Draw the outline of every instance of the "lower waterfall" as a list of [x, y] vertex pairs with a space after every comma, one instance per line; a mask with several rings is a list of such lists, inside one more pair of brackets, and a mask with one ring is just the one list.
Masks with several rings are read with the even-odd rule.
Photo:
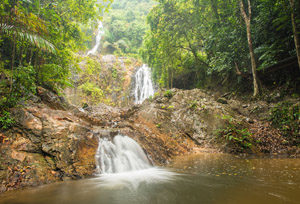
[[106, 138], [100, 139], [98, 148], [96, 156], [96, 161], [97, 169], [98, 173], [104, 174], [111, 173], [119, 173], [131, 171], [135, 171], [150, 168], [151, 165], [146, 155], [142, 149], [137, 142], [127, 136], [116, 135], [111, 142]]
[[155, 167], [151, 164], [147, 156], [143, 150], [137, 142], [129, 137], [121, 135], [117, 135], [111, 141], [107, 138], [100, 138], [99, 144], [96, 155], [96, 165], [97, 169], [98, 177], [101, 186], [105, 186], [111, 188], [117, 188], [124, 187], [132, 189], [137, 189], [141, 184], [154, 183], [169, 182], [173, 180], [178, 173], [173, 172], [166, 169]]

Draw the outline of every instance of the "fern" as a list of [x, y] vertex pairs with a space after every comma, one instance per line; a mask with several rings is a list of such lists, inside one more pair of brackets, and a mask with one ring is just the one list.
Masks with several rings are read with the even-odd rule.
[[17, 38], [22, 41], [26, 41], [30, 43], [40, 49], [51, 53], [56, 53], [56, 50], [54, 45], [50, 42], [41, 36], [36, 34], [31, 33], [26, 30], [22, 29], [23, 28], [18, 28], [12, 25], [10, 25], [3, 23], [4, 24], [0, 24], [0, 30], [1, 32], [6, 34], [6, 35], [18, 37]]

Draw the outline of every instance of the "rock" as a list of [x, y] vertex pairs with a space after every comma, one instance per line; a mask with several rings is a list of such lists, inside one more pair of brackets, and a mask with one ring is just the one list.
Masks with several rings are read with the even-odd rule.
[[102, 56], [102, 59], [104, 63], [115, 63], [116, 61], [117, 60], [115, 55], [106, 55]]
[[249, 118], [246, 118], [246, 122], [253, 124], [254, 122], [255, 121]]
[[[163, 92], [156, 94], [155, 99], [146, 101], [142, 104], [128, 108], [116, 108], [101, 104], [97, 106], [90, 106], [83, 110], [68, 104], [54, 94], [40, 87], [39, 94], [41, 100], [32, 101], [27, 105], [13, 109], [12, 114], [16, 121], [16, 126], [4, 132], [0, 132], [0, 154], [0, 192], [28, 186], [34, 186], [63, 180], [83, 178], [93, 175], [95, 170], [95, 156], [98, 146], [99, 137], [113, 138], [117, 134], [127, 135], [138, 142], [154, 164], [167, 164], [172, 157], [192, 152], [197, 147], [206, 147], [217, 148], [214, 142], [216, 137], [215, 130], [224, 128], [228, 126], [225, 116], [233, 120], [245, 123], [245, 119], [250, 123], [255, 122], [242, 112], [247, 112], [238, 101], [219, 98], [217, 103], [212, 96], [198, 89], [188, 90], [172, 89], [172, 98], [164, 97]], [[253, 109], [259, 111], [264, 105], [261, 101]], [[20, 172], [25, 172], [24, 177], [20, 176]]]
[[245, 104], [242, 105], [243, 108], [246, 108], [250, 105]]
[[218, 102], [222, 104], [228, 104], [227, 100], [226, 99], [221, 97], [222, 98], [218, 98], [217, 101]]
[[24, 109], [16, 108], [12, 110], [12, 117], [14, 117], [15, 121], [24, 128], [31, 131], [35, 134], [37, 135], [41, 135], [42, 133], [42, 121], [37, 117], [32, 114], [31, 111]]
[[[30, 103], [23, 107], [13, 108], [12, 113], [17, 126], [6, 131], [1, 134], [3, 138], [8, 138], [5, 143], [0, 145], [1, 156], [0, 159], [0, 168], [1, 174], [6, 174], [0, 178], [0, 187], [1, 191], [4, 189], [9, 190], [22, 187], [30, 186], [34, 186], [46, 183], [58, 181], [65, 177], [78, 178], [82, 178], [93, 175], [95, 168], [95, 155], [98, 145], [98, 138], [100, 134], [94, 133], [91, 124], [70, 111], [62, 110], [61, 101], [55, 94], [44, 92], [42, 103]], [[27, 172], [21, 178], [19, 172]], [[3, 173], [1, 168], [10, 170]], [[114, 116], [106, 112], [107, 115]], [[48, 104], [53, 102], [55, 104]]]
[[44, 103], [45, 103], [50, 107], [54, 109], [63, 110], [67, 110], [69, 108], [69, 104], [63, 99], [65, 98], [60, 97], [56, 94], [48, 90], [43, 88], [44, 87], [38, 87], [37, 90], [37, 94], [41, 99]]

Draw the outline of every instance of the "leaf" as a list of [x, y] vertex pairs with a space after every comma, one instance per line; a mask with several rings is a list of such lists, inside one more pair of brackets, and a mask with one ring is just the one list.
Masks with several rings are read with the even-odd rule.
[[16, 28], [15, 26], [11, 25], [4, 24], [0, 24], [1, 30], [4, 33], [10, 36], [14, 36], [23, 41], [26, 41], [30, 43], [40, 49], [55, 54], [56, 52], [55, 46], [50, 42], [41, 36], [37, 35], [38, 34], [33, 34], [25, 30], [20, 28]]

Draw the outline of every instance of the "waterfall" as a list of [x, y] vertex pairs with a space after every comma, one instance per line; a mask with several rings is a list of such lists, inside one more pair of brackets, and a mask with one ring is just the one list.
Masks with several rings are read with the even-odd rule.
[[139, 145], [139, 144], [132, 139], [127, 136], [116, 135], [111, 142], [106, 138], [100, 139], [98, 149], [96, 155], [96, 159], [97, 171], [102, 174], [119, 173], [132, 171], [136, 171], [146, 169], [152, 167], [148, 159], [143, 150]]
[[140, 104], [146, 99], [154, 95], [154, 91], [153, 84], [151, 78], [151, 73], [149, 68], [146, 64], [142, 64], [144, 65], [138, 69], [135, 75], [135, 93], [134, 91], [135, 98], [135, 102], [136, 104]]
[[179, 174], [165, 169], [154, 167], [151, 165], [146, 155], [142, 149], [137, 142], [127, 136], [117, 135], [111, 140], [104, 138], [100, 139], [98, 148], [96, 154], [96, 169], [99, 174], [99, 177], [93, 178], [99, 181], [99, 186], [106, 187], [112, 189], [128, 188], [132, 190], [137, 190], [140, 185], [154, 183], [162, 183], [171, 182]]
[[88, 51], [87, 55], [91, 55], [89, 54], [95, 55], [100, 45], [101, 39], [101, 38], [104, 33], [103, 25], [101, 21], [99, 21], [98, 28], [97, 27], [96, 43], [94, 47], [89, 51]]

